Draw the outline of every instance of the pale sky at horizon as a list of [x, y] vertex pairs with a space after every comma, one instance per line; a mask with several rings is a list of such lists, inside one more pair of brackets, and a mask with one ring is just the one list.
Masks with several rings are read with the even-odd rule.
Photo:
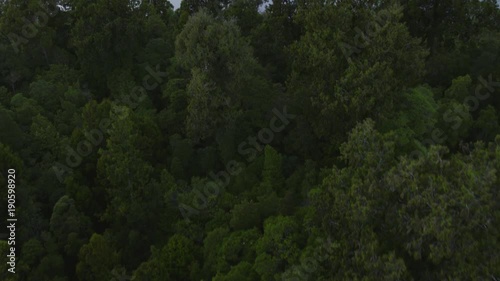
[[[174, 10], [179, 8], [180, 6], [181, 0], [169, 0], [172, 4], [174, 6]], [[497, 0], [497, 2], [500, 6], [500, 0]]]
[[[178, 9], [180, 6], [180, 4], [182, 0], [169, 0], [170, 3], [174, 6], [174, 10]], [[270, 2], [272, 1], [267, 1]]]
[[180, 6], [180, 4], [181, 0], [169, 0], [172, 4], [174, 6], [174, 10], [179, 8]]

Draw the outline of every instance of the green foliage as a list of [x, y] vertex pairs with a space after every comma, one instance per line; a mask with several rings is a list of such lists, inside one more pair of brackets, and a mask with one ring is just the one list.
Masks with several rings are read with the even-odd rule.
[[421, 85], [404, 93], [403, 96], [402, 109], [393, 115], [395, 116], [378, 124], [381, 132], [390, 132], [396, 135], [396, 143], [404, 153], [411, 153], [412, 151], [421, 149], [420, 144], [415, 142], [416, 139], [427, 144], [440, 144], [443, 140], [442, 132], [436, 129], [436, 125], [440, 117], [438, 114], [438, 106], [430, 89]]
[[14, 113], [15, 118], [19, 124], [19, 125], [24, 126], [30, 126], [33, 118], [44, 111], [36, 101], [30, 98], [26, 98], [22, 93], [18, 93], [12, 97], [10, 102], [11, 106], [10, 108]]
[[[0, 188], [0, 209], [7, 210], [15, 199], [16, 245], [0, 239], [0, 251], [3, 255], [0, 280], [84, 281], [135, 280], [218, 280], [291, 280], [500, 280], [500, 192], [500, 147], [499, 92], [500, 9], [495, 0], [322, 1], [318, 0], [184, 0], [176, 11], [169, 1], [86, 0], [0, 1], [0, 131], [0, 181], [5, 186], [15, 183], [15, 189]], [[15, 246], [17, 274], [11, 274], [5, 256]]]
[[242, 262], [237, 265], [231, 268], [230, 272], [224, 276], [220, 274], [218, 274], [211, 280], [218, 281], [240, 281], [238, 280], [247, 281], [254, 280], [258, 279], [258, 276], [252, 268], [252, 265], [248, 262]]
[[[399, 6], [393, 6], [373, 12], [364, 7], [353, 8], [348, 1], [342, 1], [337, 5], [330, 2], [322, 3], [312, 1], [311, 5], [304, 6], [300, 11], [298, 18], [305, 28], [305, 34], [291, 46], [292, 60], [292, 72], [287, 82], [293, 96], [296, 109], [304, 113], [308, 125], [312, 127], [314, 135], [321, 139], [327, 139], [331, 144], [324, 153], [331, 154], [345, 139], [346, 133], [354, 127], [356, 123], [368, 118], [376, 120], [388, 119], [392, 112], [401, 106], [401, 92], [419, 82], [424, 72], [426, 51], [418, 39], [411, 37], [405, 25], [399, 21], [403, 14]], [[324, 22], [331, 23], [326, 26]]]
[[[486, 271], [491, 270], [486, 261], [499, 259], [494, 252], [488, 250], [481, 244], [495, 245], [491, 235], [497, 231], [495, 227], [490, 228], [487, 222], [493, 220], [491, 208], [496, 204], [489, 200], [493, 195], [493, 183], [496, 179], [491, 166], [477, 163], [488, 154], [479, 142], [470, 158], [460, 155], [447, 156], [448, 150], [441, 146], [434, 146], [420, 158], [413, 160], [403, 156], [397, 163], [391, 155], [394, 148], [382, 144], [380, 134], [372, 130], [369, 122], [359, 126], [351, 133], [349, 142], [342, 147], [344, 157], [348, 162], [348, 167], [340, 170], [335, 168], [323, 184], [325, 188], [313, 197], [320, 207], [324, 227], [341, 243], [340, 252], [330, 259], [338, 270], [336, 275], [340, 281], [351, 276], [369, 276], [370, 280], [390, 276], [396, 280], [401, 278], [428, 279], [442, 279], [471, 278], [475, 276], [487, 276]], [[484, 261], [484, 268], [472, 268], [467, 256], [472, 256]], [[359, 264], [364, 269], [353, 273], [350, 263]], [[361, 253], [351, 258], [342, 255], [350, 250]], [[474, 243], [469, 242], [472, 236], [477, 238]], [[488, 231], [479, 230], [479, 224]], [[373, 262], [365, 262], [370, 256]]]
[[280, 191], [282, 188], [284, 183], [284, 179], [282, 173], [282, 157], [270, 146], [266, 146], [264, 153], [264, 157], [265, 157], [263, 170], [262, 175], [263, 180], [263, 184], [269, 186], [272, 190], [276, 191]]
[[66, 253], [71, 256], [76, 256], [80, 247], [82, 247], [85, 241], [83, 238], [90, 234], [90, 223], [89, 219], [80, 213], [76, 208], [72, 199], [65, 195], [59, 199], [54, 207], [50, 221], [50, 229], [54, 235], [54, 237], [61, 248], [64, 248], [65, 252]]
[[252, 202], [243, 202], [235, 206], [232, 210], [232, 217], [230, 222], [230, 226], [235, 230], [248, 229], [258, 226], [260, 222], [260, 216], [258, 208], [259, 204]]
[[202, 11], [192, 16], [176, 39], [176, 61], [180, 67], [191, 72], [191, 78], [186, 88], [188, 99], [188, 113], [186, 127], [188, 136], [197, 141], [206, 139], [214, 136], [217, 127], [230, 125], [236, 122], [244, 109], [262, 110], [261, 106], [266, 104], [266, 94], [270, 92], [270, 86], [263, 76], [262, 69], [253, 56], [252, 51], [249, 45], [240, 34], [238, 27], [231, 21], [220, 22], [206, 12]]
[[477, 119], [475, 122], [474, 126], [479, 132], [480, 140], [487, 141], [492, 141], [494, 137], [500, 133], [500, 129], [499, 118], [495, 108], [489, 105], [480, 111]]
[[190, 270], [193, 266], [192, 262], [195, 256], [194, 250], [195, 250], [194, 244], [184, 236], [176, 234], [170, 238], [167, 244], [160, 250], [153, 248], [152, 251], [152, 255], [149, 260], [141, 265], [135, 274], [135, 278], [154, 280], [165, 280], [171, 278], [177, 280], [186, 280], [189, 278]]
[[13, 119], [13, 115], [11, 111], [4, 108], [5, 107], [0, 107], [0, 121], [1, 119], [0, 128], [0, 142], [3, 144], [8, 145], [14, 148], [18, 148], [22, 143], [24, 139], [24, 135], [21, 129], [17, 123]]
[[293, 262], [297, 259], [298, 251], [298, 244], [300, 237], [300, 233], [297, 222], [290, 217], [277, 216], [275, 217], [271, 217], [264, 222], [264, 233], [262, 238], [257, 241], [256, 250], [258, 255], [269, 255], [281, 261]]
[[119, 255], [110, 243], [109, 239], [104, 236], [94, 233], [87, 244], [80, 248], [79, 255], [79, 262], [76, 268], [76, 273], [80, 281], [81, 280], [94, 280], [99, 281], [110, 280], [112, 276], [111, 270], [119, 263]]

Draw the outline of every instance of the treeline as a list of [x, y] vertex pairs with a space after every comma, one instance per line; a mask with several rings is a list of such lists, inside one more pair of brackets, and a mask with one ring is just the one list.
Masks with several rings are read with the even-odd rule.
[[0, 184], [2, 221], [6, 221], [8, 169], [16, 169], [16, 253], [15, 274], [8, 272], [9, 240], [1, 240], [0, 280], [10, 281], [209, 280], [215, 281], [276, 280], [500, 280], [500, 59], [500, 13], [496, 1], [366, 0], [288, 0], [265, 3], [261, 0], [184, 0], [176, 11], [168, 1], [86, 0], [9, 0], [0, 2]]

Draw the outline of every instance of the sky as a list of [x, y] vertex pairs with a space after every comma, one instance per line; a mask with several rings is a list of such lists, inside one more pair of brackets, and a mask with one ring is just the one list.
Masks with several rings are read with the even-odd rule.
[[[174, 7], [174, 10], [178, 9], [180, 6], [181, 0], [169, 0], [170, 4], [171, 2]], [[272, 1], [267, 1], [270, 2]], [[497, 0], [499, 1], [500, 1], [500, 0]]]
[[173, 3], [174, 9], [178, 9], [180, 6], [180, 4], [181, 0], [169, 0], [170, 3], [171, 1], [172, 5]]
[[[179, 8], [180, 6], [181, 0], [169, 0], [173, 5], [174, 6], [174, 10]], [[500, 0], [497, 0], [497, 2], [500, 6]]]

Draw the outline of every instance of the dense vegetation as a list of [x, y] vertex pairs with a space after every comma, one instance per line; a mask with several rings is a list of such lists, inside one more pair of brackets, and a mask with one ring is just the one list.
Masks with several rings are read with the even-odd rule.
[[16, 169], [18, 214], [15, 275], [7, 271], [8, 242], [0, 239], [0, 281], [212, 280], [217, 281], [274, 280], [500, 280], [500, 12], [493, 0], [399, 0], [283, 0], [265, 4], [260, 0], [185, 0], [177, 11], [165, 0], [140, 1], [116, 0], [0, 0], [0, 198], [1, 221], [7, 221], [7, 169]]

